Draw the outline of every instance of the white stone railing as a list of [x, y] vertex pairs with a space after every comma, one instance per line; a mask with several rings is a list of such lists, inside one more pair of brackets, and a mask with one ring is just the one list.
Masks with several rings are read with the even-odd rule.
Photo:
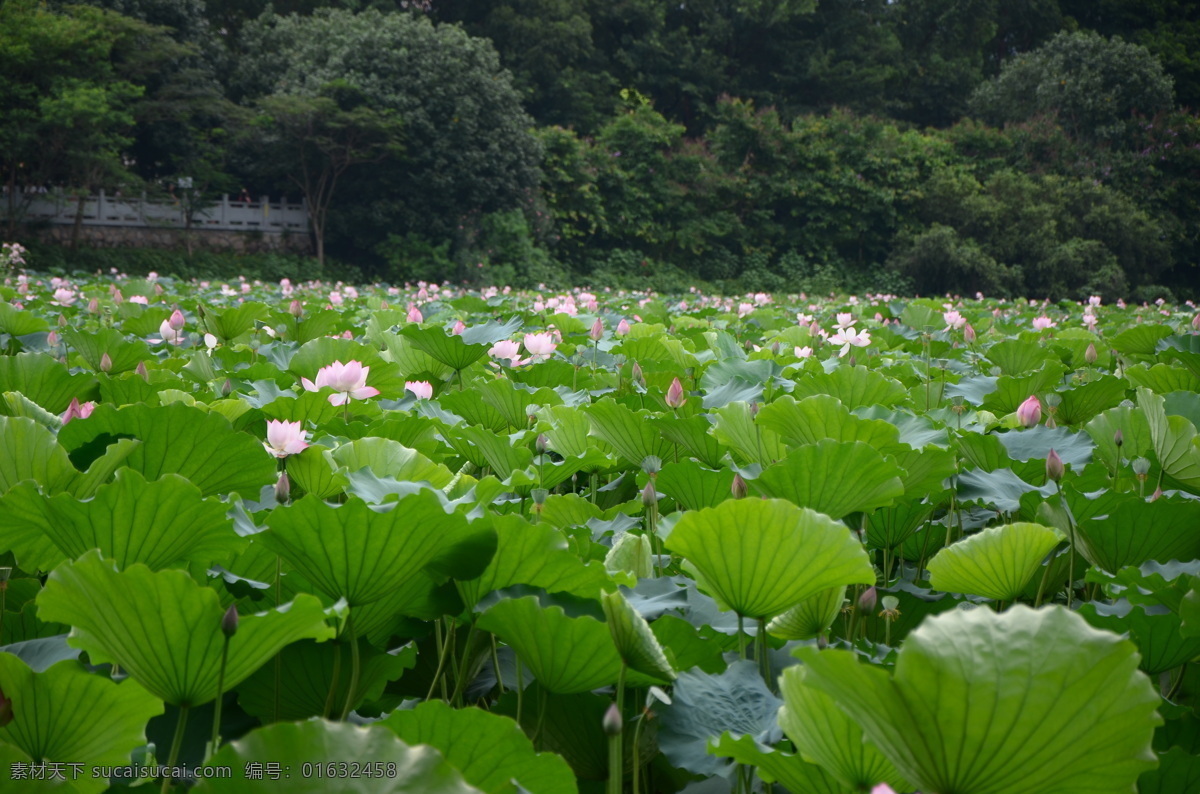
[[[308, 233], [309, 218], [305, 203], [271, 202], [265, 197], [247, 202], [234, 200], [225, 195], [215, 204], [193, 208], [191, 228], [197, 230], [284, 232]], [[85, 196], [81, 223], [88, 226], [188, 228], [186, 206], [179, 199], [148, 199], [144, 193], [137, 197], [109, 196], [102, 190], [98, 195]], [[59, 194], [49, 193], [40, 195], [29, 204], [23, 216], [24, 222], [47, 222], [55, 224], [74, 224], [76, 219], [77, 205], [75, 197]]]

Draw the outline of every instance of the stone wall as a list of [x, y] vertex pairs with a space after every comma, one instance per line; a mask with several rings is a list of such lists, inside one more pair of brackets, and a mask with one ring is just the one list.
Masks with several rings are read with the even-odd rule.
[[[313, 253], [309, 234], [284, 232], [250, 231], [241, 232], [204, 229], [185, 230], [181, 229], [82, 225], [79, 230], [79, 244], [86, 247], [101, 248], [125, 247], [130, 248], [186, 249], [189, 236], [193, 249], [237, 253], [263, 253], [274, 252], [304, 254]], [[54, 225], [27, 227], [26, 231], [40, 241], [68, 246], [72, 238], [73, 226]]]

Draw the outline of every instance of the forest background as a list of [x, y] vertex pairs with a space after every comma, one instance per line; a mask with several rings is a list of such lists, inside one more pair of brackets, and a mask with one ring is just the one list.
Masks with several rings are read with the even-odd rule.
[[319, 262], [267, 257], [230, 263], [201, 253], [35, 248], [35, 262], [65, 268], [157, 269], [187, 275], [223, 268], [254, 274], [493, 284], [720, 290], [851, 291], [1125, 298], [1195, 297], [1200, 273], [1200, 4], [1177, 0], [434, 0], [98, 0], [87, 4], [0, 0], [0, 169], [9, 239], [16, 238], [29, 185], [71, 192], [171, 190], [185, 177], [198, 203], [226, 194], [304, 196], [312, 212]]

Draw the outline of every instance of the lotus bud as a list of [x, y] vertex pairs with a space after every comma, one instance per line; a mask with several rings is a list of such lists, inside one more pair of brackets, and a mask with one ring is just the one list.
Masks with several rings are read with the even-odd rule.
[[156, 283], [154, 287], [154, 291], [157, 296], [161, 296], [165, 291], [162, 285]]
[[666, 394], [665, 401], [667, 406], [673, 409], [677, 409], [686, 403], [686, 398], [684, 395], [683, 387], [678, 377], [675, 377], [669, 387]]
[[1085, 351], [1084, 357], [1085, 363], [1092, 366], [1098, 359], [1098, 355], [1094, 343], [1089, 343], [1089, 344]]
[[1041, 416], [1041, 403], [1035, 395], [1032, 395], [1019, 406], [1016, 412], [1019, 423], [1026, 428], [1030, 428], [1035, 426], [1040, 422]]
[[92, 297], [87, 304], [87, 311], [92, 314], [98, 314], [100, 309], [98, 299]]
[[282, 472], [274, 487], [274, 493], [276, 501], [280, 503], [286, 503], [290, 495], [290, 480], [286, 472]]
[[856, 355], [851, 354], [848, 359], [848, 365], [852, 368], [856, 366]]
[[589, 337], [594, 341], [598, 341], [602, 338], [604, 331], [604, 325], [601, 319], [598, 317], [593, 324], [589, 333]]
[[225, 613], [221, 621], [221, 630], [226, 638], [231, 638], [237, 631], [239, 619], [236, 604], [231, 604]]
[[50, 347], [57, 347], [59, 343], [59, 337], [58, 332], [52, 331], [48, 333], [46, 341]]
[[381, 310], [385, 311], [390, 309], [390, 304], [386, 300], [382, 300], [380, 306]]
[[1113, 436], [1114, 444], [1120, 449], [1123, 445], [1123, 432], [1119, 429], [1114, 432], [1114, 438]]
[[452, 329], [452, 335], [457, 336], [462, 334], [466, 330], [466, 326], [461, 320], [457, 320], [455, 324]]
[[970, 323], [967, 323], [963, 329], [963, 334], [965, 342], [969, 345], [974, 344], [977, 338], [976, 331]]
[[144, 361], [140, 361], [135, 369], [136, 374], [140, 376], [145, 382], [149, 382], [149, 375]]
[[232, 384], [230, 379], [226, 378], [223, 383], [221, 387], [221, 393], [223, 397], [229, 397], [232, 392]]
[[420, 310], [414, 305], [410, 305], [407, 314], [407, 321], [411, 323], [419, 323], [423, 322], [423, 316]]
[[1146, 480], [1150, 467], [1150, 461], [1144, 457], [1138, 457], [1133, 460], [1131, 464], [1132, 470], [1139, 481], [1143, 482]]
[[630, 331], [630, 325], [627, 320], [623, 318], [619, 322], [616, 328], [616, 334], [619, 336], [627, 335]]
[[825, 650], [828, 646], [828, 637], [823, 633], [817, 637], [817, 644], [818, 650]]
[[111, 372], [113, 366], [113, 362], [111, 356], [107, 352], [103, 353], [99, 363], [99, 367], [102, 372], [107, 373]]
[[536, 439], [535, 443], [536, 451], [543, 456], [547, 451], [549, 446], [549, 440], [545, 434], [539, 434]]
[[636, 361], [633, 364], [631, 372], [631, 378], [632, 382], [644, 388], [645, 388], [646, 384], [642, 368]]
[[1193, 318], [1191, 324], [1195, 330], [1200, 331], [1200, 313], [1197, 313]]
[[60, 313], [57, 319], [57, 323], [60, 328], [66, 327], [68, 324], [67, 318], [62, 314]]
[[736, 474], [731, 484], [731, 493], [734, 499], [744, 499], [748, 494], [748, 485], [740, 474]]
[[612, 737], [618, 736], [622, 733], [623, 727], [623, 721], [620, 712], [615, 703], [609, 705], [609, 707], [604, 716], [602, 722], [602, 727], [606, 735]]
[[871, 613], [875, 608], [877, 601], [877, 591], [875, 587], [871, 586], [864, 591], [859, 597], [857, 604], [859, 609], [865, 613]]
[[657, 494], [652, 481], [647, 483], [641, 494], [641, 499], [644, 507], [650, 508], [657, 505]]
[[756, 418], [760, 410], [761, 406], [757, 401], [752, 401], [749, 406], [749, 410], [752, 418]]
[[782, 348], [781, 342], [777, 341], [772, 344], [772, 355], [778, 356]]
[[1051, 448], [1046, 459], [1046, 474], [1048, 479], [1056, 482], [1060, 482], [1065, 472], [1065, 468], [1062, 459], [1053, 448]]
[[5, 695], [0, 689], [0, 728], [10, 724], [14, 718], [13, 705], [12, 700]]
[[301, 302], [297, 299], [293, 299], [289, 305], [288, 312], [297, 319], [303, 316], [304, 310]]

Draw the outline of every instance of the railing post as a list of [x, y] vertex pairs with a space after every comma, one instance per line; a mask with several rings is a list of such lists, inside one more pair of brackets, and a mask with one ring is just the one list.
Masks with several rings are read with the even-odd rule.
[[98, 193], [96, 209], [96, 217], [97, 223], [103, 223], [104, 219], [105, 192], [104, 189], [100, 189]]

